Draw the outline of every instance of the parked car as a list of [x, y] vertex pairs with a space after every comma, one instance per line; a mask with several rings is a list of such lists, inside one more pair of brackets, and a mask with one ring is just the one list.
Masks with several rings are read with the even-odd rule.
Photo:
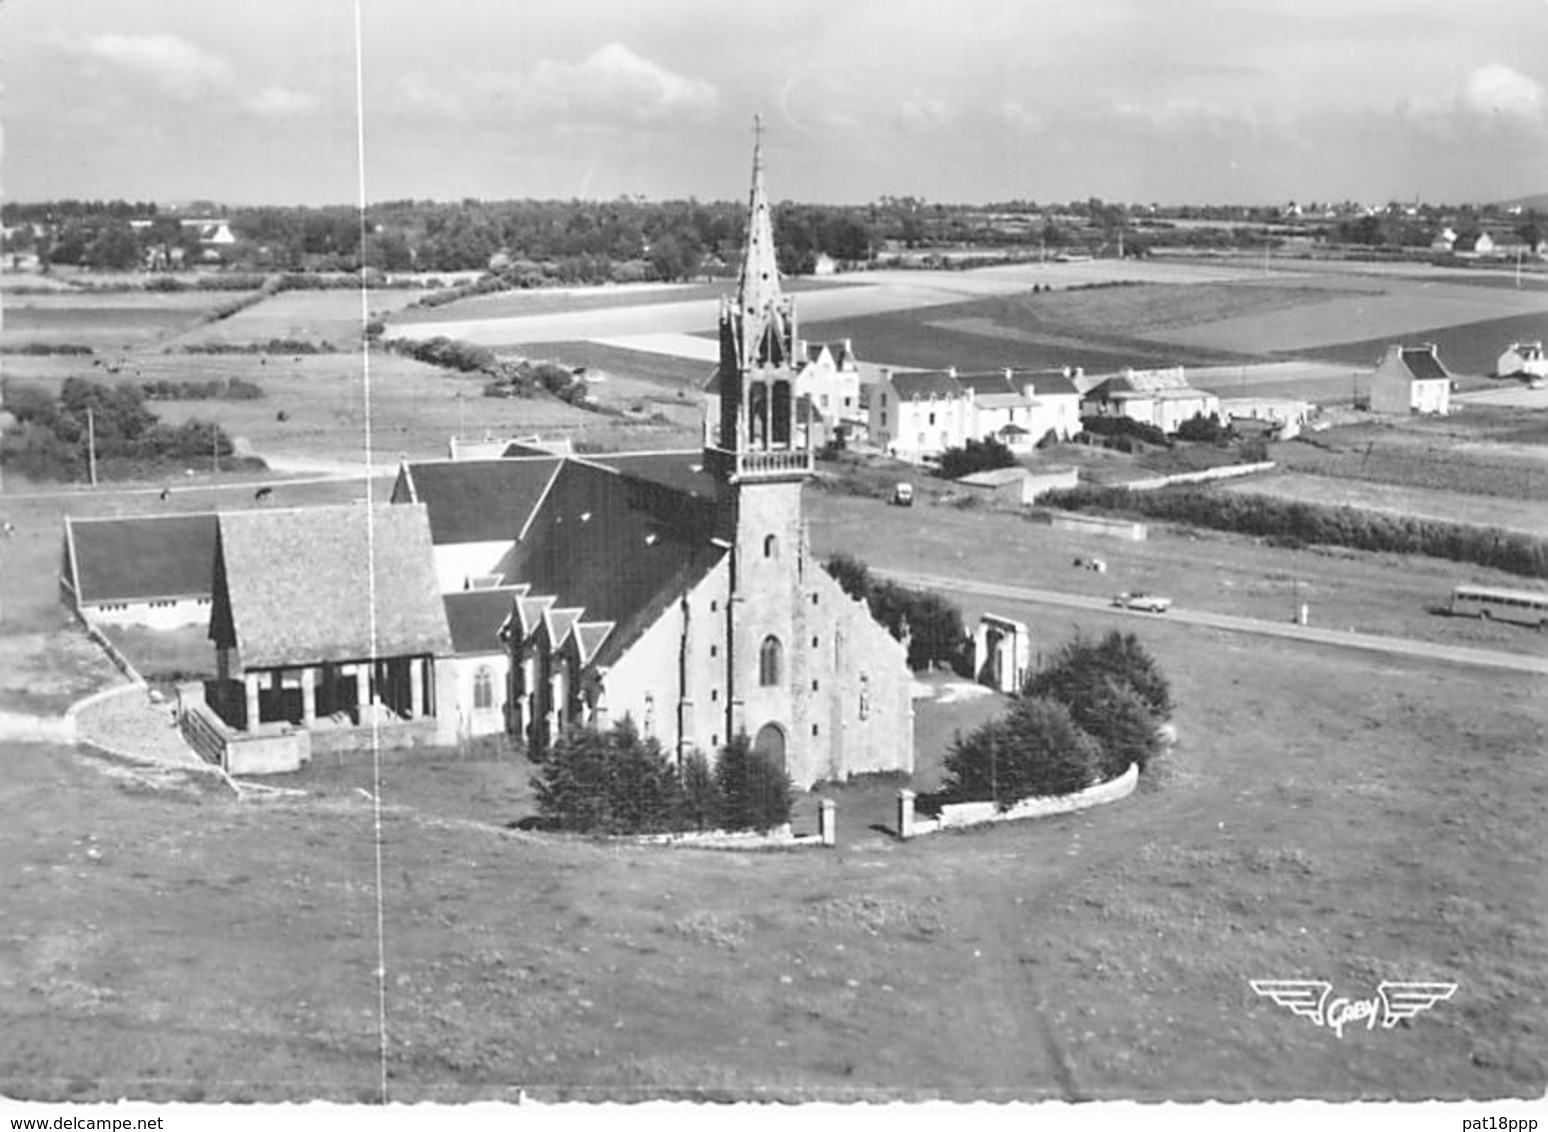
[[1170, 598], [1141, 591], [1120, 593], [1114, 597], [1112, 604], [1117, 607], [1155, 613], [1167, 612], [1172, 603]]
[[902, 482], [895, 484], [892, 500], [893, 504], [900, 506], [912, 506], [914, 499], [914, 490], [911, 483]]

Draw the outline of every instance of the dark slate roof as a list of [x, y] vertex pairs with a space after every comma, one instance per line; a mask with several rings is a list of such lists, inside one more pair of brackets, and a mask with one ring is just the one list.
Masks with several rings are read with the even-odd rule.
[[626, 452], [591, 455], [582, 458], [587, 462], [613, 469], [628, 476], [648, 481], [707, 499], [715, 498], [717, 480], [703, 468], [704, 454], [702, 449], [630, 453]]
[[924, 372], [894, 373], [891, 382], [899, 397], [905, 400], [916, 400], [935, 396], [945, 398], [956, 398], [964, 396], [965, 392], [953, 375], [943, 371], [926, 371]]
[[[425, 462], [408, 465], [406, 472], [415, 499], [429, 508], [431, 537], [436, 545], [515, 540], [564, 461], [561, 457], [544, 456], [482, 460]], [[394, 502], [405, 502], [403, 474], [394, 492]]]
[[212, 592], [217, 526], [215, 513], [187, 514], [101, 519], [66, 518], [66, 538], [74, 557], [74, 577], [68, 580], [78, 587], [78, 600], [87, 603], [138, 601], [209, 596]]
[[647, 603], [689, 563], [724, 552], [712, 545], [720, 513], [713, 502], [639, 477], [625, 475], [588, 461], [566, 460], [516, 551], [511, 580], [531, 585], [531, 595], [553, 595], [560, 607], [584, 610], [585, 620], [622, 622]]
[[442, 595], [454, 653], [459, 656], [501, 652], [505, 647], [499, 636], [500, 629], [513, 613], [514, 602], [520, 592], [519, 588], [504, 587], [492, 589], [464, 591]]
[[1404, 348], [1401, 353], [1402, 361], [1415, 378], [1421, 380], [1450, 380], [1450, 375], [1440, 363], [1434, 347]]
[[453, 646], [436, 577], [428, 517], [423, 505], [348, 505], [235, 512], [220, 515], [215, 597], [210, 635], [219, 643], [235, 643], [244, 668], [261, 668], [419, 654], [449, 655]]
[[1014, 381], [1024, 389], [1030, 390], [1032, 396], [1078, 395], [1078, 391], [1072, 379], [1061, 371], [1016, 371]]

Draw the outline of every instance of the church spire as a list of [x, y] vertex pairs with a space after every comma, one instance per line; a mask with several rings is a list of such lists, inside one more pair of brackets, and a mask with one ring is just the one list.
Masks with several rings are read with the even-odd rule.
[[743, 316], [753, 316], [777, 304], [781, 296], [778, 278], [777, 254], [773, 236], [771, 215], [764, 182], [761, 115], [754, 115], [755, 138], [746, 243], [738, 288], [738, 302]]

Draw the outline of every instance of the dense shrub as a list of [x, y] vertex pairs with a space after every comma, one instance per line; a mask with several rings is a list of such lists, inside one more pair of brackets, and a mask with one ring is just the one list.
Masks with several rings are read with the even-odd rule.
[[1197, 412], [1194, 417], [1180, 423], [1176, 431], [1177, 439], [1193, 442], [1218, 443], [1232, 436], [1230, 427], [1222, 423], [1218, 413], [1212, 413], [1207, 417]]
[[825, 563], [826, 568], [848, 595], [867, 602], [875, 620], [884, 626], [895, 639], [908, 642], [908, 665], [916, 670], [942, 663], [958, 670], [971, 661], [967, 654], [971, 643], [959, 609], [940, 595], [931, 591], [915, 590], [887, 580], [875, 578], [864, 563], [850, 555], [836, 554]]
[[53, 355], [76, 356], [92, 355], [94, 351], [92, 347], [82, 344], [33, 342], [20, 345], [6, 345], [0, 348], [0, 353], [33, 356], [46, 356]]
[[736, 734], [720, 753], [713, 773], [721, 800], [721, 826], [728, 829], [748, 829], [765, 831], [789, 822], [792, 803], [792, 784], [784, 769], [753, 748], [745, 732]]
[[1155, 426], [1124, 417], [1088, 416], [1082, 418], [1084, 432], [1092, 436], [1103, 437], [1127, 437], [1160, 447], [1171, 447], [1174, 443], [1163, 431]]
[[947, 479], [956, 479], [979, 472], [1016, 465], [1016, 458], [1007, 445], [991, 436], [986, 436], [982, 440], [968, 439], [962, 447], [948, 448], [941, 453], [938, 474]]
[[552, 747], [533, 783], [541, 813], [556, 828], [578, 832], [627, 833], [657, 832], [671, 827], [678, 808], [677, 781], [656, 740], [642, 739], [628, 718], [606, 733], [590, 727], [576, 727], [564, 733]]
[[172, 382], [162, 379], [140, 383], [146, 400], [244, 400], [261, 399], [264, 395], [263, 389], [256, 384], [239, 378], [203, 382]]
[[688, 755], [682, 766], [680, 778], [679, 817], [679, 827], [702, 831], [719, 827], [722, 820], [724, 801], [712, 766], [703, 752], [695, 750]]
[[1065, 510], [1127, 513], [1268, 538], [1297, 539], [1307, 544], [1343, 546], [1363, 550], [1413, 554], [1474, 563], [1529, 577], [1548, 577], [1548, 541], [1520, 532], [1363, 510], [1345, 505], [1335, 506], [1195, 487], [1179, 487], [1148, 491], [1085, 485], [1043, 494], [1040, 503]]
[[1062, 795], [1085, 789], [1096, 781], [1103, 759], [1098, 742], [1079, 728], [1065, 705], [1043, 697], [1019, 697], [1005, 717], [985, 723], [965, 738], [958, 738], [945, 758], [946, 782], [941, 796], [947, 801], [990, 800], [1004, 807], [1028, 797]]
[[[161, 465], [232, 457], [234, 449], [229, 437], [213, 423], [193, 419], [175, 426], [164, 423], [144, 405], [145, 392], [136, 384], [104, 385], [74, 376], [65, 380], [57, 398], [23, 385], [7, 389], [7, 408], [18, 424], [0, 438], [0, 461], [32, 479], [76, 480], [85, 477], [90, 467], [89, 439], [94, 438], [99, 477], [114, 478], [156, 469]], [[263, 467], [261, 461], [248, 461], [243, 466]]]
[[1169, 683], [1153, 659], [1134, 634], [1113, 630], [1096, 643], [1078, 635], [1060, 649], [1049, 666], [1029, 675], [1021, 691], [1024, 696], [1047, 696], [1074, 708], [1084, 702], [1093, 702], [1101, 698], [1104, 680], [1125, 685], [1136, 692], [1150, 713], [1159, 721], [1169, 718], [1173, 709]]

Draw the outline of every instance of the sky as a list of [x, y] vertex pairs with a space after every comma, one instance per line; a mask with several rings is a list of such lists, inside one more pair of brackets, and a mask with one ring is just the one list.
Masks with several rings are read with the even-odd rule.
[[291, 204], [359, 202], [410, 198], [736, 199], [745, 193], [754, 114], [762, 114], [770, 194], [779, 199], [844, 204], [908, 195], [934, 202], [1109, 200], [1140, 203], [1485, 202], [1548, 191], [1548, 0], [765, 0], [358, 0], [337, 0], [265, 0], [260, 4], [180, 0], [8, 0], [0, 6], [0, 191], [6, 199], [109, 198]]

